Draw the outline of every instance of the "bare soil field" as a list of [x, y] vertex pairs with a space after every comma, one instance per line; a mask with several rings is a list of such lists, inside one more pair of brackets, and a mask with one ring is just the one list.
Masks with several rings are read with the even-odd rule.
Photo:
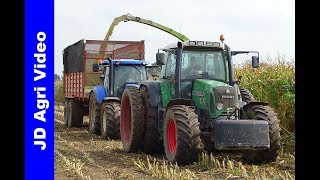
[[199, 162], [186, 166], [179, 166], [170, 164], [166, 161], [164, 155], [148, 155], [141, 153], [124, 153], [121, 141], [108, 140], [104, 140], [99, 136], [88, 133], [88, 118], [84, 117], [84, 126], [80, 128], [69, 128], [63, 125], [63, 105], [55, 104], [55, 179], [60, 180], [78, 180], [85, 179], [89, 180], [122, 179], [199, 179], [295, 179], [295, 156], [294, 147], [288, 148], [283, 148], [276, 162], [266, 163], [258, 165], [247, 164], [241, 157], [241, 153], [237, 152], [229, 153], [224, 153], [209, 155], [202, 153]]

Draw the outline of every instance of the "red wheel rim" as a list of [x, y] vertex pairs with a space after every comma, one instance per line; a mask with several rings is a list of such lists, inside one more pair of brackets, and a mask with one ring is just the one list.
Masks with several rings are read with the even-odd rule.
[[124, 144], [128, 144], [130, 138], [131, 132], [131, 109], [129, 97], [124, 97], [124, 99], [121, 105], [121, 139]]
[[175, 122], [171, 119], [170, 118], [168, 125], [167, 131], [168, 145], [170, 153], [173, 154], [175, 152], [176, 148], [176, 129]]

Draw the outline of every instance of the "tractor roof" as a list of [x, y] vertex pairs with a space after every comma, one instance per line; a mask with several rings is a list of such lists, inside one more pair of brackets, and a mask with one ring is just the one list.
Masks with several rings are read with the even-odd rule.
[[[144, 60], [140, 60], [128, 59], [114, 59], [112, 60], [113, 64], [126, 65], [145, 65], [148, 63]], [[102, 63], [102, 65], [108, 65], [109, 63], [109, 61], [107, 60], [103, 60]]]
[[[181, 43], [184, 45], [182, 46], [187, 47], [204, 47], [215, 48], [219, 48], [223, 49], [224, 48], [224, 44], [220, 42], [206, 41], [186, 41]], [[177, 47], [177, 43], [173, 43], [168, 45], [163, 49], [176, 49]]]

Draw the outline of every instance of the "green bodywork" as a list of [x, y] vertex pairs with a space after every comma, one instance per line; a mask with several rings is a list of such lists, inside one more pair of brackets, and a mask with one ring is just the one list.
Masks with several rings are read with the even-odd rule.
[[[231, 87], [230, 85], [223, 82], [213, 80], [203, 79], [196, 79], [194, 81], [192, 93], [192, 99], [195, 104], [196, 107], [202, 109], [207, 110], [209, 113], [210, 118], [216, 119], [217, 118], [222, 115], [222, 113], [227, 111], [225, 109], [219, 110], [216, 109], [216, 104], [213, 91], [213, 88], [216, 87], [220, 86]], [[210, 109], [210, 103], [212, 103], [214, 107]]]
[[[192, 98], [193, 101], [195, 106], [200, 109], [207, 110], [209, 113], [210, 118], [215, 119], [217, 118], [227, 111], [226, 109], [218, 110], [216, 108], [216, 104], [213, 92], [213, 88], [216, 87], [220, 86], [231, 87], [229, 84], [222, 82], [214, 80], [204, 79], [195, 79], [193, 82], [193, 88], [191, 92], [189, 97], [182, 97], [188, 99]], [[165, 80], [160, 83], [163, 106], [165, 109], [172, 98], [173, 100], [174, 98], [174, 86], [175, 84], [168, 80]], [[211, 102], [214, 106], [214, 108], [210, 108], [210, 107]]]

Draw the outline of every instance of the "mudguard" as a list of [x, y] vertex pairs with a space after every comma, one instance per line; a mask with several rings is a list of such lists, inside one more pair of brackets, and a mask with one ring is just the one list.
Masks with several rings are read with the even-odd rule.
[[102, 101], [102, 102], [107, 101], [114, 101], [121, 102], [121, 100], [117, 97], [104, 97]]
[[125, 83], [124, 89], [125, 87], [125, 89], [129, 87], [136, 87], [138, 90], [140, 87], [141, 86], [137, 83]]
[[147, 86], [150, 96], [150, 101], [151, 107], [161, 107], [162, 105], [162, 100], [160, 84], [161, 81], [143, 81], [140, 86]]
[[104, 98], [108, 95], [107, 94], [105, 87], [104, 89], [104, 86], [100, 85], [99, 86], [95, 86], [92, 91], [93, 91], [94, 94], [98, 103], [101, 104], [103, 99]]

